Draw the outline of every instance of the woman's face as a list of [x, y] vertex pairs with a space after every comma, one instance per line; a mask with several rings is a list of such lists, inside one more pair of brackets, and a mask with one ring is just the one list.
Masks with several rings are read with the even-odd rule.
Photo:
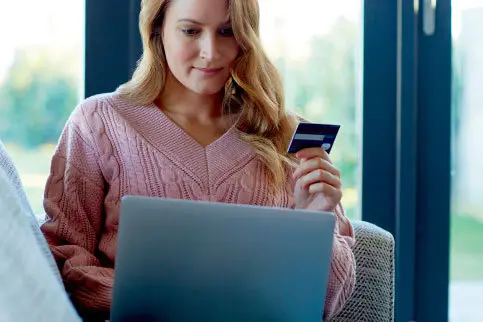
[[170, 72], [182, 85], [194, 92], [203, 95], [210, 95], [221, 92], [230, 76], [230, 72], [239, 53], [239, 47], [234, 37], [229, 19], [227, 0], [172, 0], [167, 9], [162, 32], [165, 55]]

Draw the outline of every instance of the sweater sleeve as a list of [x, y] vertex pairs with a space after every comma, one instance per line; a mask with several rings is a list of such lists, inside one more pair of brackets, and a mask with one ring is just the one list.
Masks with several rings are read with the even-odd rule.
[[[356, 265], [352, 248], [355, 242], [352, 226], [345, 216], [343, 207], [339, 204], [335, 211], [336, 221], [334, 233], [333, 245], [328, 284], [324, 309], [324, 321], [336, 314], [341, 310], [354, 291], [356, 278], [355, 273]], [[341, 223], [345, 226], [344, 231], [340, 231]]]
[[70, 293], [72, 301], [81, 311], [106, 310], [110, 307], [114, 273], [112, 268], [103, 267], [96, 254], [104, 219], [104, 212], [103, 208], [105, 187], [102, 173], [97, 161], [99, 157], [90, 137], [82, 112], [79, 108], [73, 114], [65, 126], [51, 163], [51, 171], [45, 188], [44, 204], [47, 220], [41, 228], [55, 258], [63, 279], [66, 289]]
[[[326, 297], [324, 305], [324, 312], [323, 321], [326, 321], [339, 312], [343, 308], [347, 301], [354, 291], [356, 276], [355, 272], [356, 268], [355, 258], [352, 249], [355, 243], [355, 238], [352, 226], [346, 215], [343, 207], [340, 202], [334, 211], [335, 219], [335, 224], [332, 251], [332, 256], [330, 266], [329, 276], [326, 293]], [[289, 175], [288, 180], [288, 186], [292, 194], [295, 188], [295, 183]], [[293, 198], [288, 201], [289, 207], [295, 208]], [[317, 205], [312, 205], [311, 210], [317, 211]]]

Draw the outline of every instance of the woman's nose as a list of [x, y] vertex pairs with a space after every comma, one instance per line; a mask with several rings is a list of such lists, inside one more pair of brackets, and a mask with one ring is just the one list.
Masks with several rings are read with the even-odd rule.
[[202, 59], [209, 61], [213, 61], [218, 59], [220, 56], [220, 52], [219, 47], [218, 40], [216, 35], [206, 34], [206, 36], [201, 39], [200, 51], [200, 55]]

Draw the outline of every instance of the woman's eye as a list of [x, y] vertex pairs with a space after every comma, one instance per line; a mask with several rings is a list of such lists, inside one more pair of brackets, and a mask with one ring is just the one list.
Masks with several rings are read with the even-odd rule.
[[189, 36], [193, 36], [197, 34], [198, 32], [198, 30], [190, 28], [184, 28], [186, 29], [182, 29], [182, 32], [187, 35]]
[[223, 36], [224, 36], [228, 37], [233, 36], [233, 32], [232, 28], [223, 28], [221, 29], [220, 29], [219, 33]]

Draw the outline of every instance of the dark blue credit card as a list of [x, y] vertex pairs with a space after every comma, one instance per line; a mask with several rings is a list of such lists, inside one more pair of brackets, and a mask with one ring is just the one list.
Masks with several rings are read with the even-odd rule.
[[288, 149], [288, 153], [296, 153], [301, 150], [306, 148], [319, 147], [323, 148], [327, 153], [330, 153], [337, 135], [340, 129], [340, 125], [325, 124], [309, 123], [299, 123], [294, 133], [290, 144]]

